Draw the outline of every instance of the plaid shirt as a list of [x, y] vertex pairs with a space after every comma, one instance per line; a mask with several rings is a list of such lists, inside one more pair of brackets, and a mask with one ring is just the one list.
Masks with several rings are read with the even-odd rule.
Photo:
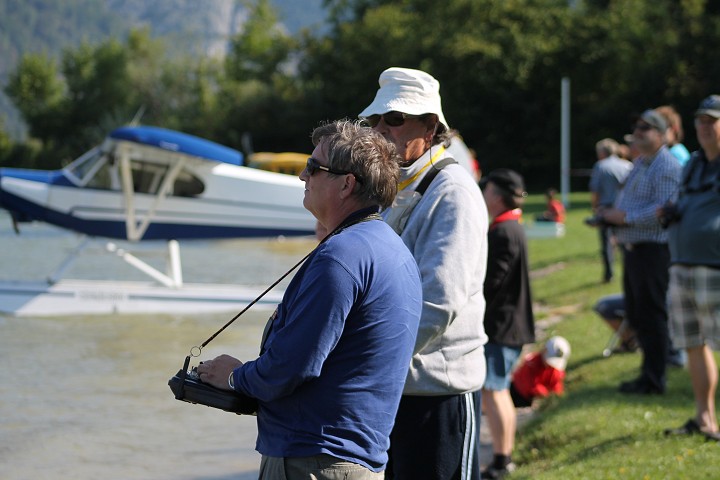
[[615, 203], [616, 208], [626, 213], [626, 226], [614, 228], [618, 243], [628, 244], [646, 242], [667, 243], [668, 239], [667, 232], [660, 225], [656, 216], [656, 210], [670, 201], [674, 203], [677, 199], [681, 180], [682, 167], [666, 146], [662, 146], [655, 155], [640, 157], [633, 161], [634, 167], [628, 176], [623, 187], [620, 191]]

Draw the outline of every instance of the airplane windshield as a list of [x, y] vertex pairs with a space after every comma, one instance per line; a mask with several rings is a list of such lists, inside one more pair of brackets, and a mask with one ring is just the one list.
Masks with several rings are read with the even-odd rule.
[[[119, 162], [115, 161], [114, 152], [103, 151], [100, 147], [96, 147], [85, 154], [72, 163], [66, 168], [67, 176], [79, 185], [90, 188], [110, 190], [121, 190], [121, 176], [118, 170]], [[134, 192], [154, 195], [158, 193], [163, 182], [169, 171], [169, 165], [137, 159], [131, 159], [130, 166]], [[167, 193], [172, 196], [192, 197], [202, 194], [205, 188], [203, 182], [188, 170], [184, 168], [177, 173]]]
[[113, 182], [111, 177], [110, 170], [109, 154], [96, 147], [86, 153], [68, 166], [67, 170], [78, 184], [92, 188], [101, 188], [105, 189], [118, 188], [117, 182]]

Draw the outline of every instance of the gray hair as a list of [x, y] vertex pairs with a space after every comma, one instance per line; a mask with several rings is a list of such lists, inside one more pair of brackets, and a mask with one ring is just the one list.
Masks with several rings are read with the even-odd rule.
[[328, 165], [331, 169], [351, 172], [355, 176], [357, 181], [354, 194], [361, 198], [362, 202], [387, 208], [391, 205], [396, 195], [399, 178], [399, 158], [394, 144], [388, 141], [381, 135], [359, 121], [343, 119], [322, 124], [312, 132], [312, 143], [316, 146], [322, 142], [327, 150]]
[[596, 152], [603, 152], [606, 156], [617, 155], [619, 148], [619, 144], [614, 140], [610, 138], [606, 138], [601, 140], [596, 143]]

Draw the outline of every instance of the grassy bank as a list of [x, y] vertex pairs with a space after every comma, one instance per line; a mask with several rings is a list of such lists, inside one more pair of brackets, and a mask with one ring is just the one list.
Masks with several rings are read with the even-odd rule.
[[[531, 420], [519, 430], [514, 458], [519, 466], [512, 479], [680, 479], [719, 478], [720, 444], [707, 442], [700, 436], [667, 438], [662, 434], [663, 428], [679, 426], [694, 414], [694, 403], [689, 377], [685, 369], [669, 368], [667, 393], [662, 396], [621, 395], [617, 390], [619, 382], [635, 378], [639, 370], [641, 354], [622, 354], [604, 358], [602, 353], [611, 331], [591, 308], [601, 296], [621, 291], [621, 258], [616, 259], [616, 277], [609, 285], [601, 282], [602, 273], [597, 231], [583, 224], [583, 219], [590, 215], [588, 193], [571, 195], [566, 226], [566, 236], [558, 239], [534, 239], [529, 241], [531, 268], [535, 273], [532, 282], [537, 320], [548, 325], [546, 335], [559, 334], [570, 340], [573, 350], [568, 366], [565, 395], [542, 402]], [[539, 195], [530, 197], [525, 209], [525, 217], [529, 219], [544, 208], [544, 199]]]

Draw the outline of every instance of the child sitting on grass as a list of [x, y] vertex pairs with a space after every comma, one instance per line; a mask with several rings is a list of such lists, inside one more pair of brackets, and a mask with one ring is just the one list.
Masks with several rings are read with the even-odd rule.
[[553, 188], [549, 188], [545, 193], [547, 201], [546, 210], [541, 214], [536, 217], [536, 221], [541, 222], [547, 222], [564, 223], [565, 219], [565, 208], [562, 202], [556, 198], [558, 192]]
[[516, 407], [528, 407], [536, 397], [546, 397], [554, 393], [559, 395], [564, 392], [565, 369], [571, 352], [570, 344], [566, 339], [560, 336], [554, 336], [547, 341], [543, 350], [528, 354], [513, 374], [510, 389], [511, 397]]

